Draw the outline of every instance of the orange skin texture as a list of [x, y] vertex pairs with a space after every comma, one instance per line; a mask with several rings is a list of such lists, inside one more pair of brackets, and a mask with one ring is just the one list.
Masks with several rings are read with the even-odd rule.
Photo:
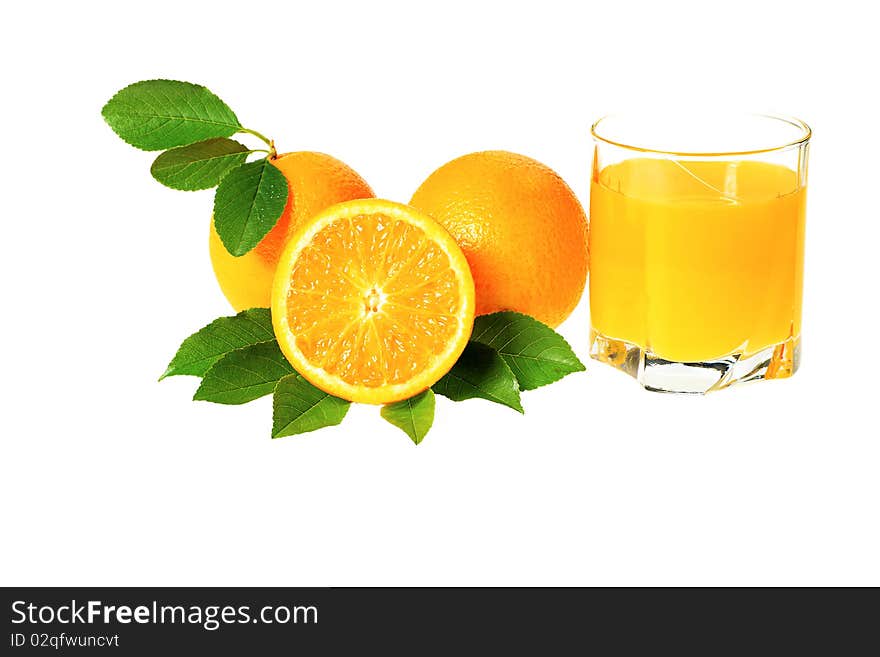
[[450, 232], [466, 255], [475, 282], [477, 315], [512, 309], [530, 315], [552, 327], [556, 327], [569, 316], [576, 306], [584, 290], [589, 264], [587, 217], [575, 194], [553, 170], [531, 158], [504, 151], [484, 151], [463, 156], [446, 164], [431, 174], [413, 195], [410, 204], [432, 216]]
[[221, 290], [236, 311], [257, 307], [270, 307], [272, 283], [279, 258], [289, 238], [300, 224], [330, 206], [340, 202], [374, 197], [373, 191], [360, 175], [344, 163], [327, 154], [306, 151], [283, 154], [272, 162], [285, 176], [290, 187], [287, 204], [276, 225], [252, 251], [240, 257], [233, 256], [227, 252], [211, 222], [209, 248], [212, 265]]

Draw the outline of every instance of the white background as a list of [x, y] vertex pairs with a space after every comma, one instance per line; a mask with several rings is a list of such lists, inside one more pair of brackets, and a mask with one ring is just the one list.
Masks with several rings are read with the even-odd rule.
[[[870, 3], [601, 3], [337, 3], [238, 3], [14, 3], [5, 10], [2, 39], [4, 155], [2, 162], [2, 456], [0, 460], [0, 583], [7, 585], [635, 585], [880, 584], [880, 447], [877, 428], [878, 260], [877, 23], [859, 12]], [[169, 191], [149, 178], [150, 155], [125, 146], [99, 117], [102, 103], [127, 83], [156, 76], [202, 82], [228, 102], [246, 125], [275, 137], [282, 151], [311, 149], [332, 153], [359, 171], [381, 196], [405, 202], [429, 171], [460, 154], [492, 147], [522, 152], [555, 167], [587, 205], [591, 120], [610, 111], [712, 105], [797, 115], [812, 124], [803, 364], [793, 380], [749, 385], [702, 397], [651, 395], [626, 376], [590, 360], [587, 372], [524, 396], [526, 416], [486, 402], [438, 402], [436, 426], [419, 448], [367, 407], [354, 408], [340, 428], [272, 441], [269, 397], [240, 408], [191, 402], [196, 379], [156, 380], [184, 336], [229, 310], [213, 279], [206, 248], [212, 194]], [[560, 330], [587, 361], [587, 297]]]

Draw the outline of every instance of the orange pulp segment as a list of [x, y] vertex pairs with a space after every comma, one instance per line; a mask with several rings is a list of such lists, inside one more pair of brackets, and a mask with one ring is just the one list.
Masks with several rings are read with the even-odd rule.
[[365, 199], [335, 204], [303, 224], [290, 240], [278, 263], [272, 290], [272, 314], [275, 333], [284, 354], [300, 374], [323, 391], [354, 402], [382, 404], [406, 399], [431, 386], [453, 366], [470, 337], [474, 316], [474, 284], [465, 256], [449, 233], [429, 216], [408, 206], [380, 199]]

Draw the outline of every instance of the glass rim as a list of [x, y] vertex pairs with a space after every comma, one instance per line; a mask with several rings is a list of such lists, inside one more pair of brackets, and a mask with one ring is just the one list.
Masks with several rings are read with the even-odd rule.
[[638, 117], [639, 113], [615, 113], [602, 116], [592, 124], [590, 132], [595, 141], [637, 152], [666, 155], [692, 157], [697, 156], [710, 157], [733, 156], [743, 156], [782, 151], [797, 148], [808, 143], [812, 136], [812, 130], [808, 124], [802, 120], [794, 117], [780, 114], [756, 113], [741, 113], [741, 116], [747, 116], [771, 119], [784, 122], [800, 130], [802, 134], [796, 139], [787, 141], [779, 145], [745, 150], [717, 151], [682, 151], [651, 148], [620, 142], [603, 136], [599, 133], [598, 128], [602, 122], [612, 118], [619, 118]]

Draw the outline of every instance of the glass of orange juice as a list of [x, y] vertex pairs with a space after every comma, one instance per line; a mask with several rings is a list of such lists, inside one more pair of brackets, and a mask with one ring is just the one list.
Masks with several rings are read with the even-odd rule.
[[592, 125], [594, 145], [590, 200], [590, 274], [591, 356], [635, 376], [646, 389], [665, 392], [704, 393], [740, 382], [790, 377], [798, 368], [800, 349], [806, 186], [810, 128], [801, 120], [771, 115], [706, 114], [611, 115]]

